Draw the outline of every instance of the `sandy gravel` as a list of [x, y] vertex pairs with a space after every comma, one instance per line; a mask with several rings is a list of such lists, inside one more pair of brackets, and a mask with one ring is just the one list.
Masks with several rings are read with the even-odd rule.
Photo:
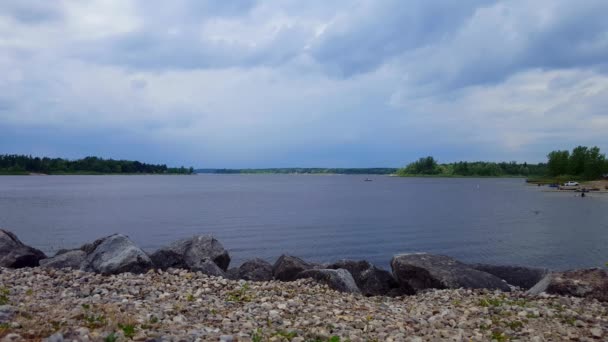
[[233, 281], [180, 270], [154, 271], [141, 275], [126, 274], [107, 276], [77, 271], [36, 269], [0, 270], [0, 337], [5, 341], [39, 340], [53, 335], [50, 340], [106, 341], [145, 340], [168, 341], [297, 341], [510, 341], [597, 341], [608, 340], [608, 304], [586, 299], [546, 296], [531, 298], [520, 292], [507, 293], [464, 290], [435, 290], [413, 296], [394, 298], [341, 294], [307, 280], [286, 283]]

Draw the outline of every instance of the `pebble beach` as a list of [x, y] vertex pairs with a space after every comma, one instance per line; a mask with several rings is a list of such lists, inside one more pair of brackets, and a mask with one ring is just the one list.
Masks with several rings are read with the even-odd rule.
[[359, 294], [341, 293], [307, 279], [285, 282], [272, 281], [256, 282], [221, 278], [181, 269], [153, 270], [143, 274], [104, 275], [80, 271], [37, 268], [10, 269], [0, 268], [0, 340], [5, 341], [249, 341], [503, 341], [600, 341], [608, 339], [608, 303], [592, 299], [544, 295], [532, 297], [520, 291], [507, 292], [463, 289], [423, 291], [415, 295], [398, 297], [366, 297]]

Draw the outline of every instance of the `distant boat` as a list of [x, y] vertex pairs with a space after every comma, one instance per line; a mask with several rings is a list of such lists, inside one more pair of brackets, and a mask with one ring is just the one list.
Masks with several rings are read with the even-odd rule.
[[364, 181], [366, 182], [370, 182], [373, 180], [369, 178], [365, 178]]

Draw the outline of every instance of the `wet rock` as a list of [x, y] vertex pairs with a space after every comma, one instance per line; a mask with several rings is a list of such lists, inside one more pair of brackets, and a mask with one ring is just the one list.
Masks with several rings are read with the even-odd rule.
[[401, 287], [393, 277], [390, 272], [381, 269], [364, 260], [359, 261], [349, 260], [341, 260], [327, 266], [328, 269], [347, 269], [351, 274], [362, 293], [367, 296], [372, 296], [387, 295], [396, 296], [410, 294], [416, 292], [409, 286]]
[[273, 266], [269, 263], [262, 259], [257, 258], [255, 259], [246, 261], [235, 271], [236, 279], [242, 279], [252, 281], [268, 281], [273, 279]]
[[599, 301], [608, 302], [608, 271], [597, 268], [573, 270], [562, 272], [554, 272], [549, 274], [527, 292], [529, 295], [537, 295], [544, 292], [550, 294], [597, 299]]
[[38, 266], [40, 260], [46, 258], [45, 254], [39, 250], [26, 245], [19, 240], [15, 234], [6, 230], [0, 229], [0, 267], [14, 268], [33, 267]]
[[72, 250], [68, 251], [65, 251], [60, 254], [57, 254], [53, 257], [41, 260], [39, 265], [42, 267], [51, 268], [55, 268], [59, 269], [63, 268], [82, 269], [86, 268], [86, 253], [81, 250]]
[[315, 266], [297, 257], [283, 254], [279, 257], [273, 266], [272, 272], [275, 279], [283, 281], [292, 281], [297, 279], [298, 274], [306, 270], [312, 269]]
[[161, 269], [174, 268], [183, 268], [198, 271], [203, 267], [202, 263], [207, 259], [213, 261], [222, 271], [226, 271], [230, 262], [230, 256], [219, 241], [210, 235], [200, 235], [194, 237], [180, 240], [160, 249], [150, 256], [155, 266]]
[[530, 289], [549, 273], [548, 269], [538, 268], [534, 268], [518, 266], [495, 265], [481, 264], [471, 264], [469, 266], [477, 270], [491, 274], [505, 281], [510, 285], [517, 286], [523, 289]]
[[361, 292], [357, 286], [350, 272], [344, 269], [311, 269], [300, 272], [296, 277], [297, 279], [310, 278], [320, 283], [324, 284], [337, 291], [349, 293], [359, 293]]
[[116, 274], [125, 272], [136, 273], [143, 273], [147, 271], [152, 267], [152, 263], [147, 254], [133, 243], [127, 236], [120, 234], [115, 234], [98, 240], [90, 245], [86, 245], [82, 248], [87, 254], [85, 261], [86, 263], [85, 270], [105, 274]]
[[446, 256], [423, 253], [417, 253], [415, 254], [402, 254], [394, 256], [391, 262], [394, 277], [401, 285], [408, 285], [417, 290], [422, 290], [431, 288], [442, 289], [468, 288], [471, 289], [498, 289], [507, 292], [511, 290], [508, 284], [497, 277], [488, 273], [476, 270], [459, 261]]

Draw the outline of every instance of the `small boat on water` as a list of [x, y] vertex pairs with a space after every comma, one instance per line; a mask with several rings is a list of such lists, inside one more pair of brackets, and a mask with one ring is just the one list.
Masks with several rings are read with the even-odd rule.
[[364, 181], [366, 182], [370, 182], [373, 180], [369, 178], [365, 178]]

